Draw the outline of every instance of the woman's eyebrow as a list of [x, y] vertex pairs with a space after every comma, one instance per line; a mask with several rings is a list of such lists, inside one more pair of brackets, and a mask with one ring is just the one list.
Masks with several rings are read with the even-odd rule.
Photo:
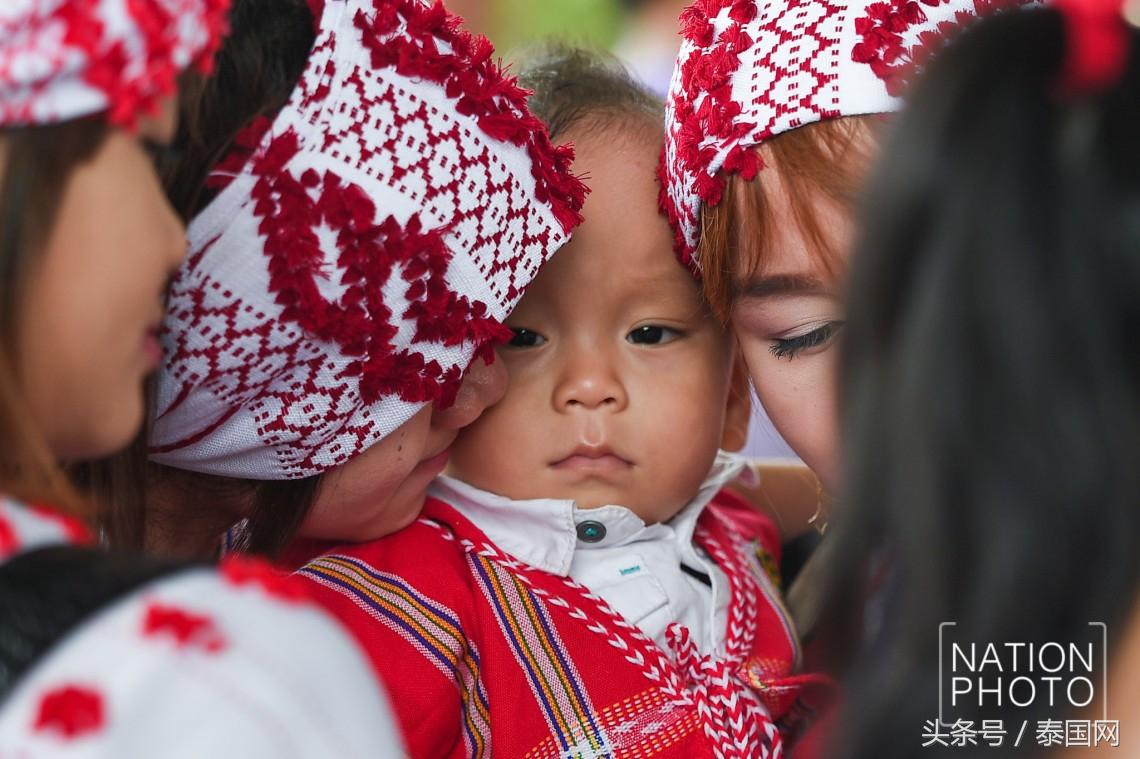
[[820, 279], [812, 275], [796, 274], [783, 274], [777, 275], [758, 277], [735, 283], [733, 287], [735, 298], [760, 298], [776, 296], [828, 294], [828, 290]]

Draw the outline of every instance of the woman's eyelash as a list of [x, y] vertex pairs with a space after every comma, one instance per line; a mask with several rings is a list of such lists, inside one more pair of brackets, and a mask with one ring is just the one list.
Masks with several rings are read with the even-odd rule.
[[802, 335], [789, 338], [775, 339], [769, 351], [777, 358], [786, 358], [790, 360], [794, 358], [802, 351], [820, 346], [830, 341], [843, 325], [843, 322], [830, 322]]

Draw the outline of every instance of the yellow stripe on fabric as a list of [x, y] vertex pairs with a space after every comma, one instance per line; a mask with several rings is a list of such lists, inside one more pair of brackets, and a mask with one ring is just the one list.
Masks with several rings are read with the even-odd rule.
[[492, 584], [492, 588], [511, 627], [512, 632], [519, 643], [519, 647], [525, 654], [528, 664], [540, 682], [543, 692], [551, 706], [551, 711], [556, 717], [559, 729], [566, 735], [570, 735], [569, 726], [555, 697], [552, 689], [529, 647], [518, 623], [511, 609], [496, 572], [491, 569], [490, 562], [482, 557], [478, 558], [484, 565]]
[[[574, 709], [582, 736], [588, 737], [593, 748], [601, 748], [601, 744], [595, 731], [589, 728], [589, 716], [566, 672], [560, 664], [557, 652], [553, 650], [553, 644], [544, 633], [542, 623], [538, 616], [538, 612], [533, 603], [524, 603], [528, 615], [531, 619], [532, 625], [541, 636], [547, 655], [558, 674], [569, 699]], [[511, 576], [516, 589], [524, 599], [529, 599], [529, 592], [517, 577]]]
[[[479, 668], [465, 645], [461, 647], [465, 652], [461, 659], [457, 659], [453, 651], [445, 646], [441, 639], [427, 630], [424, 626], [369, 586], [376, 581], [366, 575], [364, 580], [355, 579], [363, 573], [353, 562], [326, 556], [317, 563], [310, 564], [306, 569], [322, 574], [338, 577], [411, 625], [425, 638], [434, 643], [435, 647], [454, 668], [458, 669], [461, 660], [477, 683]], [[460, 697], [465, 706], [465, 721], [478, 743], [476, 756], [481, 755], [485, 747], [485, 741], [479, 729], [472, 720], [470, 707], [473, 701], [476, 710], [486, 723], [490, 725], [490, 716], [481, 699], [474, 698], [470, 690], [460, 687]], [[441, 631], [456, 641], [464, 640], [458, 633], [455, 627], [444, 620], [406, 591], [397, 587], [387, 586], [384, 591], [405, 599], [425, 616], [436, 622]], [[328, 564], [336, 565], [341, 571], [336, 569]]]
[[[432, 611], [423, 605], [414, 597], [397, 588], [385, 588], [385, 593], [391, 593], [405, 600], [418, 611], [437, 625], [440, 635], [435, 634], [389, 599], [373, 588], [371, 579], [360, 580], [357, 572], [347, 573], [343, 570], [344, 563], [338, 560], [322, 560], [343, 567], [339, 573], [335, 568], [316, 565], [332, 576], [336, 576], [406, 621], [427, 639], [434, 643], [437, 649], [453, 666], [457, 666], [460, 660], [452, 649], [447, 647], [441, 635], [449, 636], [454, 643], [464, 640], [456, 628], [440, 618]], [[348, 562], [349, 567], [356, 568]]]

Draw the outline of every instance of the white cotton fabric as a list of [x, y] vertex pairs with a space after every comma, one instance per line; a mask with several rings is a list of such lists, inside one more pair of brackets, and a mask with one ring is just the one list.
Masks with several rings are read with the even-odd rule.
[[[24, 676], [0, 708], [0, 757], [80, 759], [142, 757], [149, 759], [288, 759], [292, 757], [398, 757], [404, 755], [387, 704], [368, 663], [348, 636], [314, 605], [277, 599], [253, 581], [235, 586], [210, 569], [189, 570], [148, 584], [98, 613], [69, 634]], [[36, 728], [44, 696], [70, 685], [100, 695], [104, 712], [103, 726], [68, 737], [57, 730]], [[222, 644], [216, 652], [194, 645], [181, 645], [171, 636], [143, 634], [145, 614], [155, 604], [209, 619]], [[44, 531], [25, 530], [28, 520], [52, 522], [11, 501], [0, 500], [0, 522], [23, 522], [22, 535], [44, 535]], [[47, 545], [39, 541], [22, 545], [21, 550]]]

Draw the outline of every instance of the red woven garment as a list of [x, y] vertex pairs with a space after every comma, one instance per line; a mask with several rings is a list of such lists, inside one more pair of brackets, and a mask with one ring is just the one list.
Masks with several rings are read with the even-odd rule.
[[[604, 755], [619, 757], [782, 757], [794, 737], [786, 727], [798, 720], [800, 696], [826, 679], [795, 673], [799, 652], [789, 622], [763, 569], [754, 558], [760, 545], [779, 552], [776, 527], [724, 490], [700, 517], [695, 539], [725, 573], [732, 589], [724, 656], [701, 656], [678, 624], [672, 631], [668, 653], [574, 580], [538, 570], [501, 551], [470, 521], [442, 501], [430, 498], [418, 523], [376, 542], [336, 547], [304, 564], [295, 576], [308, 582], [314, 597], [354, 632], [387, 687], [410, 755], [427, 757]], [[307, 547], [319, 555], [321, 545]]]

